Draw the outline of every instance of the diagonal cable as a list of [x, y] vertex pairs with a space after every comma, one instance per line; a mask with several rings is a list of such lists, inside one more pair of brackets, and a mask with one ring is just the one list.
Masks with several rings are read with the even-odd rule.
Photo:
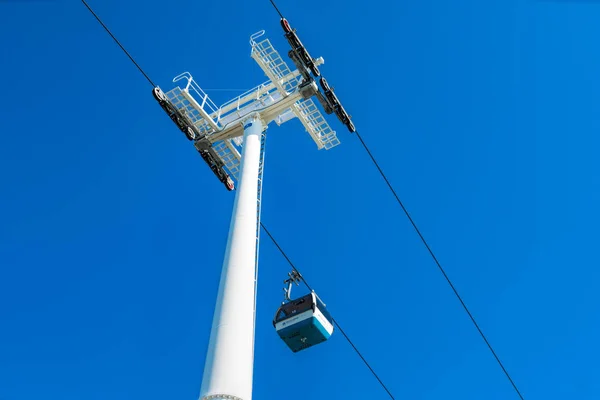
[[153, 87], [157, 87], [149, 77], [139, 65], [129, 53], [122, 45], [119, 41], [112, 33], [108, 28], [101, 20], [98, 16], [87, 3], [85, 0], [82, 0], [83, 3], [96, 19], [113, 39], [117, 44], [133, 63], [144, 76]]
[[[336, 320], [332, 317], [333, 322], [354, 350], [371, 372], [392, 400], [395, 400], [393, 396], [390, 391], [383, 382], [361, 353]], [[284, 251], [262, 222], [261, 221], [261, 226], [265, 232], [295, 272], [299, 274], [300, 278], [310, 291], [312, 291], [312, 289], [301, 273], [298, 270]]]
[[[154, 83], [139, 65], [121, 44], [85, 1], [86, 0], [82, 0], [83, 3], [119, 46], [153, 87], [155, 87]], [[390, 392], [354, 344], [336, 320], [332, 318], [335, 324], [343, 335], [379, 382], [393, 400], [395, 400]], [[295, 271], [299, 273], [299, 272], [283, 250], [261, 221], [261, 226], [278, 249]], [[305, 285], [312, 291], [312, 290], [304, 278], [300, 275]], [[272, 4], [276, 7], [274, 3]]]
[[[477, 323], [474, 317], [468, 308], [440, 263], [409, 213], [379, 165], [375, 158], [357, 130], [355, 132], [357, 136], [394, 196], [428, 251], [437, 266], [461, 304], [484, 341], [519, 397], [521, 400], [525, 400], [511, 377], [483, 332]], [[277, 6], [274, 0], [269, 0], [281, 18], [284, 19], [283, 15]]]
[[457, 298], [466, 312], [492, 354], [520, 398], [522, 400], [524, 399], [509, 373], [506, 369], [490, 343], [467, 306], [439, 261], [413, 219], [405, 206], [399, 197], [373, 155], [366, 144], [358, 131], [355, 131], [356, 135], [379, 172], [395, 198], [421, 240], [435, 263]]

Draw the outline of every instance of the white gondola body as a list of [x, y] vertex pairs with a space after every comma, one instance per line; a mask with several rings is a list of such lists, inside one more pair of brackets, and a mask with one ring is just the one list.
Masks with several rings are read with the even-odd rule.
[[[278, 311], [274, 321], [274, 325], [277, 333], [293, 352], [297, 352], [328, 340], [331, 336], [334, 330], [333, 321], [320, 301], [318, 301], [315, 294], [312, 293], [304, 297], [293, 301], [286, 307], [284, 304]], [[303, 306], [295, 308], [294, 304], [299, 302], [308, 302]], [[287, 310], [287, 315], [283, 315]], [[301, 310], [303, 307], [308, 309]], [[311, 304], [307, 304], [310, 300]]]

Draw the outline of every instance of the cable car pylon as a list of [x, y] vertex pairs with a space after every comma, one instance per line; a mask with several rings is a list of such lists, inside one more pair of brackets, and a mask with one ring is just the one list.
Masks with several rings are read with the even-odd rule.
[[[332, 102], [328, 91], [320, 92], [314, 75], [320, 76], [318, 66], [324, 63], [323, 58], [312, 59], [287, 22], [282, 20], [284, 34], [293, 49], [287, 53], [297, 67], [293, 72], [265, 36], [264, 29], [250, 36], [251, 56], [268, 77], [267, 81], [218, 107], [187, 71], [177, 76], [172, 80], [182, 84], [164, 93], [158, 86], [153, 88], [153, 96], [172, 120], [191, 142], [215, 175], [228, 190], [236, 189], [232, 213], [200, 393], [200, 400], [251, 400], [253, 372], [258, 259], [264, 149], [267, 127], [272, 122], [280, 125], [294, 118], [298, 118], [319, 149], [331, 149], [341, 143], [311, 97], [316, 97], [328, 114], [342, 110], [338, 101]], [[334, 328], [327, 325], [325, 329], [309, 332], [312, 336], [303, 336], [292, 350], [309, 347], [329, 337]], [[322, 320], [324, 306], [312, 291], [311, 301]]]

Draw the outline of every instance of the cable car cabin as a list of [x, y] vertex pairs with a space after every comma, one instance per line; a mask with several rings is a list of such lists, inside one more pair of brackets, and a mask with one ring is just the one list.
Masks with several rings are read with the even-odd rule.
[[274, 319], [273, 324], [278, 334], [293, 352], [297, 352], [326, 341], [333, 334], [333, 320], [324, 305], [314, 292], [284, 304], [278, 309]]

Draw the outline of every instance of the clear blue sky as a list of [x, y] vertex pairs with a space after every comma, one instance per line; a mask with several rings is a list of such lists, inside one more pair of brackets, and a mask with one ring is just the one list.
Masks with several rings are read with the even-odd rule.
[[[524, 0], [317, 2], [280, 1], [279, 5], [314, 56], [326, 58], [322, 70], [346, 106], [360, 130], [527, 399], [600, 399], [598, 297], [600, 277], [597, 255], [599, 212], [600, 53], [598, 49], [600, 2]], [[58, 399], [63, 400], [197, 399], [233, 199], [152, 98], [150, 86], [79, 1], [1, 1], [0, 32], [2, 91], [0, 102], [0, 400]], [[262, 219], [398, 399], [515, 400], [517, 397], [355, 138], [331, 117], [343, 144], [331, 151], [318, 151], [298, 121], [269, 128]], [[277, 15], [268, 2], [130, 1], [105, 0], [89, 2], [157, 84], [169, 90], [173, 76], [189, 70], [206, 89], [246, 89], [266, 80], [249, 55], [248, 36], [263, 28], [281, 52], [286, 46]], [[329, 342], [293, 355], [275, 333], [270, 321], [282, 297], [281, 282], [290, 268], [267, 238], [261, 247], [254, 399], [386, 399], [386, 395], [338, 331]], [[212, 91], [214, 101], [221, 103], [237, 92]]]

